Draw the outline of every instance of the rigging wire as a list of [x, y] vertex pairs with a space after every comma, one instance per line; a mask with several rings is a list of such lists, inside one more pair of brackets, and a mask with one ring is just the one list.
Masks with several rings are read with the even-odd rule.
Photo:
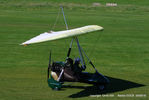
[[61, 8], [59, 8], [58, 14], [56, 18], [55, 22], [52, 28], [50, 29], [53, 30], [54, 29], [58, 21], [61, 10]]
[[[90, 64], [90, 61], [92, 61], [92, 59], [88, 59], [88, 57], [89, 57], [93, 57], [95, 50], [95, 49], [97, 46], [99, 39], [100, 41], [101, 35], [103, 33], [99, 34], [95, 37], [97, 37], [95, 40], [94, 44], [92, 43], [93, 44], [89, 53], [88, 52], [88, 56], [87, 55], [85, 52], [85, 51], [89, 51], [90, 46], [88, 49], [89, 50], [83, 50], [83, 48], [81, 48], [84, 53], [85, 57], [86, 56], [87, 60], [86, 64]], [[87, 67], [89, 71], [94, 70], [90, 67]], [[91, 55], [92, 55], [93, 56], [91, 56]]]
[[102, 33], [99, 33], [96, 39], [94, 44], [93, 45], [91, 50], [89, 54], [89, 57], [91, 57], [91, 55], [94, 55], [95, 48], [97, 47], [98, 42], [101, 38]]
[[[66, 26], [67, 31], [68, 30], [68, 26], [66, 20], [63, 10], [63, 9], [64, 8], [60, 7], [55, 21], [53, 27], [50, 29], [53, 30], [55, 28], [58, 21], [61, 13], [63, 14], [64, 19], [64, 23]], [[90, 56], [95, 54], [93, 54], [95, 50], [95, 49], [97, 46], [97, 44], [101, 36], [101, 34], [99, 34], [94, 44], [93, 45], [91, 50], [89, 54], [89, 57], [92, 57]], [[65, 44], [64, 42], [65, 46], [66, 51], [67, 51], [68, 45], [67, 41], [70, 41], [66, 39], [65, 40]], [[74, 56], [74, 55], [73, 54], [73, 56]]]
[[[59, 9], [59, 11], [58, 11], [56, 19], [53, 26], [52, 26], [51, 30], [54, 30], [60, 18], [59, 18], [61, 14], [63, 15], [64, 19], [64, 25], [66, 25], [66, 29], [68, 30], [68, 27], [66, 19], [64, 13], [62, 5]], [[64, 39], [65, 43], [64, 42], [65, 46], [64, 49], [65, 47], [65, 51], [67, 51], [68, 45], [68, 40], [66, 39]]]

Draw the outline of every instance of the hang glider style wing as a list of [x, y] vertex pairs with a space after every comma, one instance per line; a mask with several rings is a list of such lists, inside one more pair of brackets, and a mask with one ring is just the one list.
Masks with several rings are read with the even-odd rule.
[[80, 35], [85, 34], [89, 32], [91, 32], [99, 30], [103, 30], [103, 27], [96, 25], [90, 25], [82, 27], [69, 30], [60, 31], [54, 32], [55, 31], [47, 32], [43, 33], [35, 37], [34, 37], [27, 41], [19, 45], [26, 45], [35, 43], [39, 43], [42, 42], [55, 40], [63, 38], [71, 37]]

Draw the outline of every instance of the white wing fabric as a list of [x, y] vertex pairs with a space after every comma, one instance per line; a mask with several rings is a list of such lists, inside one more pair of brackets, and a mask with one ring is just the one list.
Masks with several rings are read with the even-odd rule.
[[55, 31], [47, 32], [43, 33], [25, 42], [20, 45], [26, 45], [30, 44], [43, 42], [48, 41], [59, 39], [64, 38], [76, 36], [88, 33], [89, 32], [91, 32], [99, 30], [103, 30], [103, 27], [96, 25], [90, 25], [82, 27], [69, 30], [60, 31], [54, 32]]

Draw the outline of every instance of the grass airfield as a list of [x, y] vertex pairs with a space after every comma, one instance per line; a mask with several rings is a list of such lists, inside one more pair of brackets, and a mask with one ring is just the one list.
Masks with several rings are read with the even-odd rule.
[[[116, 1], [118, 5], [117, 7], [106, 7], [105, 4], [106, 4], [105, 0], [100, 0], [101, 6], [93, 7], [93, 3], [99, 0], [78, 0], [80, 1], [73, 0], [65, 1], [53, 0], [50, 1], [46, 0], [37, 0], [39, 1], [31, 0], [25, 1], [15, 0], [11, 1], [5, 0], [1, 0], [0, 3], [0, 73], [0, 100], [46, 100], [53, 99], [57, 100], [66, 99], [64, 100], [77, 99], [81, 100], [88, 99], [100, 99], [102, 100], [111, 99], [115, 100], [120, 99], [137, 100], [135, 99], [143, 100], [147, 100], [149, 93], [149, 78], [149, 67], [148, 69], [149, 61], [149, 33], [148, 35], [149, 30], [148, 26], [149, 20], [149, 8], [148, 6], [149, 2], [146, 0], [133, 0], [133, 2], [130, 0], [122, 0]], [[60, 4], [64, 6], [65, 15], [68, 23], [69, 29], [80, 27], [82, 26], [96, 24], [104, 27], [104, 32], [95, 32], [85, 35], [78, 37], [81, 45], [95, 65], [99, 72], [108, 77], [111, 81], [111, 82], [105, 91], [101, 92], [91, 85], [80, 83], [75, 83], [62, 89], [61, 91], [53, 91], [48, 87], [46, 75], [48, 65], [49, 51], [52, 50], [52, 59], [55, 61], [65, 61], [65, 59], [71, 38], [37, 44], [30, 45], [25, 47], [18, 45], [21, 43], [43, 32], [51, 30], [57, 31], [60, 30], [65, 30], [65, 26], [62, 14], [60, 14], [59, 18], [54, 28], [54, 26], [59, 8]], [[118, 97], [117, 94], [146, 94], [146, 97]], [[79, 56], [76, 46], [74, 42], [71, 57], [73, 58]], [[101, 94], [114, 95], [114, 97], [90, 97], [90, 95], [99, 95]], [[87, 64], [88, 66], [87, 70], [92, 72], [91, 66]], [[111, 1], [115, 3], [115, 0]]]

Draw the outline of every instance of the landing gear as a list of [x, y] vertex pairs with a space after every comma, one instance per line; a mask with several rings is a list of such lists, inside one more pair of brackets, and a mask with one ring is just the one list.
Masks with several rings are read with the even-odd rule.
[[57, 91], [61, 89], [57, 87], [55, 87], [54, 86], [53, 90]]

